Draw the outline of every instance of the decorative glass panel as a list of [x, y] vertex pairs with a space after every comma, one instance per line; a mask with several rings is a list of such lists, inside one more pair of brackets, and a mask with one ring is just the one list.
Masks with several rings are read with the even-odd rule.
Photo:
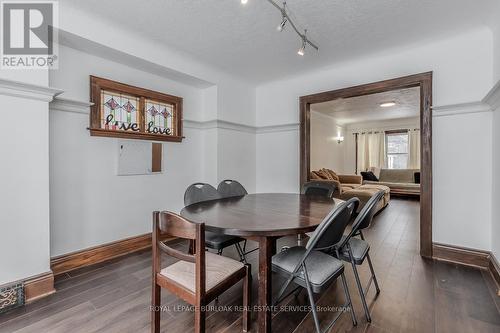
[[176, 132], [174, 114], [174, 109], [172, 104], [163, 103], [152, 100], [147, 99], [145, 103], [145, 107], [146, 121], [145, 126], [146, 132], [154, 134], [177, 135]]
[[139, 97], [102, 90], [101, 93], [101, 128], [111, 130], [134, 131], [139, 131], [139, 119], [138, 115]]

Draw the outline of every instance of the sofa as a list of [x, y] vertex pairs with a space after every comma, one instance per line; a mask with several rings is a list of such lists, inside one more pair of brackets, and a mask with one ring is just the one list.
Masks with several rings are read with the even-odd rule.
[[389, 187], [391, 194], [398, 195], [405, 195], [420, 196], [420, 186], [419, 181], [420, 169], [387, 169], [369, 168], [378, 179], [378, 181], [364, 180], [362, 184], [369, 185], [383, 185]]
[[370, 198], [377, 192], [384, 189], [385, 194], [378, 206], [377, 212], [379, 211], [387, 206], [390, 200], [390, 190], [387, 186], [379, 184], [363, 184], [363, 180], [361, 176], [357, 175], [338, 175], [333, 171], [329, 169], [323, 169], [316, 171], [312, 171], [310, 174], [310, 180], [315, 181], [320, 181], [332, 183], [336, 186], [336, 190], [333, 197], [345, 200], [356, 197], [361, 201], [358, 207], [358, 213]]

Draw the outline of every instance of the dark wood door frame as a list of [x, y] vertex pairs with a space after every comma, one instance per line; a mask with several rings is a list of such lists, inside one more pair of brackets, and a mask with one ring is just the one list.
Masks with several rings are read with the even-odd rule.
[[400, 89], [415, 87], [420, 87], [420, 116], [421, 138], [421, 184], [420, 207], [420, 254], [424, 257], [432, 258], [432, 113], [431, 109], [432, 105], [432, 72], [428, 72], [419, 74], [403, 77], [362, 85], [304, 96], [300, 97], [300, 185], [309, 180], [310, 168], [310, 108], [311, 104], [320, 103], [342, 98], [347, 98], [385, 92]]

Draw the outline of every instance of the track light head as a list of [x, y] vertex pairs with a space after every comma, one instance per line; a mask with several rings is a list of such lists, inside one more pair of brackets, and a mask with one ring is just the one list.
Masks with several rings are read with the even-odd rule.
[[241, 4], [245, 5], [246, 3], [247, 5], [248, 0], [241, 0]]
[[305, 52], [305, 46], [303, 46], [305, 45], [301, 46], [297, 53], [298, 55], [303, 56], [304, 56]]
[[281, 22], [278, 26], [276, 30], [280, 32], [283, 31], [288, 20], [287, 19], [284, 15]]
[[307, 31], [307, 30], [304, 31], [304, 35], [300, 36], [302, 37], [302, 44], [297, 53], [301, 56], [304, 56], [307, 43], [307, 39], [306, 35]]

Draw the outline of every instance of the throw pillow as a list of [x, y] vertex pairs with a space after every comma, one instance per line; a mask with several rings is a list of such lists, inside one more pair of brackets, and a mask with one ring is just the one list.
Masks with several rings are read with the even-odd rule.
[[361, 174], [363, 178], [363, 180], [372, 181], [379, 181], [379, 180], [374, 174], [372, 171], [369, 171], [365, 172], [361, 172]]
[[317, 174], [320, 178], [321, 179], [327, 180], [329, 179], [329, 175], [322, 169], [323, 170], [320, 170], [316, 172]]
[[328, 172], [330, 180], [334, 180], [339, 181], [339, 178], [337, 174], [332, 170], [328, 169], [324, 169], [327, 174]]
[[317, 172], [316, 171], [311, 171], [310, 175], [310, 179], [313, 180], [318, 180], [322, 178], [317, 174]]
[[414, 175], [414, 181], [416, 184], [420, 184], [420, 172], [415, 172]]

